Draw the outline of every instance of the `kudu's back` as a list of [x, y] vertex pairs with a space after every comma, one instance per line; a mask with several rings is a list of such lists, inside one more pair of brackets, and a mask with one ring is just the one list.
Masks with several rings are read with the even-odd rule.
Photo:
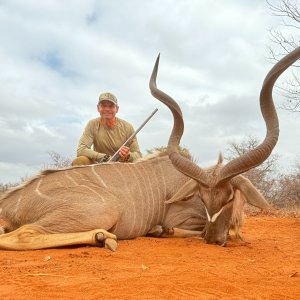
[[63, 233], [88, 231], [97, 228], [102, 228], [116, 234], [120, 240], [145, 235], [154, 225], [162, 223], [168, 208], [163, 202], [171, 197], [179, 186], [186, 182], [187, 177], [174, 169], [168, 157], [162, 156], [132, 164], [123, 164], [119, 163], [77, 167], [61, 170], [45, 171], [38, 176], [9, 192], [0, 199], [0, 216], [5, 221], [4, 229], [6, 233], [26, 224], [33, 224], [38, 225], [49, 232], [59, 232]]

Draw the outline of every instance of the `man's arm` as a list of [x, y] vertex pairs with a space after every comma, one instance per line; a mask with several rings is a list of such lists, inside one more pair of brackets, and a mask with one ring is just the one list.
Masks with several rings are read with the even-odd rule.
[[130, 146], [129, 145], [130, 150], [129, 155], [130, 155], [128, 161], [131, 162], [135, 161], [141, 158], [142, 156], [138, 143], [137, 138], [135, 137], [132, 142]]
[[80, 156], [86, 156], [92, 160], [97, 161], [98, 161], [102, 159], [107, 155], [104, 153], [99, 153], [91, 149], [92, 146], [94, 141], [94, 134], [93, 125], [92, 121], [89, 121], [85, 128], [85, 129], [79, 141], [79, 143], [77, 149], [77, 157]]

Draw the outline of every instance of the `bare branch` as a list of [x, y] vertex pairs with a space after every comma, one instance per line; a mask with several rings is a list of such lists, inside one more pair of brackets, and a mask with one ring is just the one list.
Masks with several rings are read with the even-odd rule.
[[[291, 31], [289, 35], [287, 30], [282, 31], [272, 28], [269, 30], [270, 40], [275, 46], [268, 47], [270, 60], [276, 63], [284, 56], [296, 48], [300, 45], [300, 35], [295, 35], [295, 31]], [[266, 1], [273, 16], [280, 17], [282, 25], [284, 29], [300, 29], [300, 9], [297, 0], [281, 0], [275, 4], [270, 0], [266, 0]], [[300, 63], [294, 63], [291, 73], [291, 77], [284, 82], [282, 86], [276, 86], [277, 89], [282, 96], [286, 99], [281, 108], [292, 112], [300, 112], [300, 81], [299, 77], [294, 71], [300, 68]]]

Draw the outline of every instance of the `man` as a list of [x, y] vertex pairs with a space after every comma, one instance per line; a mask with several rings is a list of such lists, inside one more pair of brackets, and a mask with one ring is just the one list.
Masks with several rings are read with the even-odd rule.
[[[93, 119], [88, 122], [78, 144], [77, 153], [77, 158], [73, 160], [72, 165], [84, 165], [105, 162], [114, 154], [115, 154], [122, 145], [131, 135], [134, 131], [133, 126], [129, 123], [121, 119], [116, 117], [116, 115], [119, 109], [117, 98], [110, 92], [100, 94], [97, 109], [100, 115], [100, 118]], [[119, 152], [120, 157], [119, 162], [132, 162], [142, 157], [139, 147], [136, 137], [135, 137], [129, 147], [125, 146], [122, 147]]]

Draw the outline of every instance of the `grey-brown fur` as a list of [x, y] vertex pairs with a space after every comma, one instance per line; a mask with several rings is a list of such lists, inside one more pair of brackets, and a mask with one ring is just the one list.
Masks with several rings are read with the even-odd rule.
[[40, 226], [47, 232], [59, 232], [63, 233], [70, 232], [87, 231], [97, 228], [105, 229], [117, 235], [118, 239], [127, 239], [145, 235], [154, 226], [158, 224], [164, 226], [177, 226], [176, 221], [183, 228], [198, 230], [202, 230], [205, 216], [194, 207], [194, 215], [198, 214], [198, 224], [193, 219], [192, 226], [188, 219], [183, 221], [174, 213], [170, 217], [169, 212], [172, 205], [165, 205], [164, 201], [172, 197], [176, 190], [186, 182], [189, 178], [179, 172], [175, 169], [167, 156], [161, 156], [135, 163], [124, 164], [118, 163], [69, 168], [61, 170], [48, 170], [3, 195], [0, 200], [1, 213], [0, 218], [4, 220], [5, 224], [4, 228], [5, 232], [10, 232], [26, 224], [32, 224]]
[[[158, 225], [159, 228], [177, 228], [201, 232], [205, 226], [207, 219], [204, 207], [197, 194], [190, 195], [181, 201], [177, 199], [176, 203], [165, 203], [166, 199], [171, 201], [181, 189], [185, 189], [185, 186], [191, 179], [175, 169], [165, 152], [131, 164], [123, 164], [119, 163], [74, 167], [58, 170], [47, 170], [5, 193], [0, 199], [0, 219], [2, 219], [2, 233], [11, 232], [27, 224], [33, 225], [44, 233], [65, 233], [84, 232], [99, 228], [107, 230], [116, 235], [118, 239], [129, 239], [145, 235]], [[242, 206], [237, 213], [237, 217], [232, 219], [232, 227], [236, 228], [241, 222]], [[250, 191], [255, 188], [250, 186]], [[207, 172], [213, 172], [211, 168]]]

